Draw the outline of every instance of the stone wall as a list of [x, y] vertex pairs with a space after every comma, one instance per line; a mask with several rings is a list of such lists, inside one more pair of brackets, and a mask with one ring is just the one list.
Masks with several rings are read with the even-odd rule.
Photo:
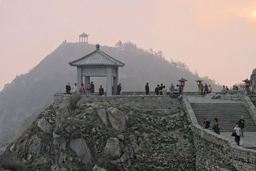
[[221, 168], [229, 167], [232, 168], [232, 167], [242, 171], [256, 171], [256, 151], [251, 149], [246, 149], [242, 147], [236, 145], [236, 143], [225, 137], [217, 134], [209, 130], [203, 129], [197, 122], [197, 120], [193, 110], [185, 94], [183, 97], [183, 107], [187, 114], [188, 118], [191, 122], [191, 128], [194, 133], [195, 138], [194, 139], [194, 143], [197, 151], [196, 156], [196, 164], [197, 170], [216, 171], [221, 170]]
[[[89, 97], [82, 95], [81, 98], [80, 103], [103, 102], [101, 103], [107, 102], [115, 104], [121, 104], [125, 105], [142, 112], [149, 113], [154, 112], [163, 115], [168, 115], [177, 113], [181, 108], [181, 101], [176, 98], [170, 98], [170, 96], [166, 96], [146, 95], [132, 95], [110, 96], [93, 96]], [[59, 93], [54, 95], [54, 106], [58, 107], [61, 103], [69, 103], [69, 100], [71, 96], [72, 95], [62, 94]]]
[[[253, 101], [249, 98], [251, 97], [245, 96], [244, 95], [244, 100], [243, 98], [246, 107], [248, 110], [255, 124], [256, 124], [256, 112], [255, 103], [253, 103]], [[255, 98], [256, 98], [256, 96], [252, 97]]]
[[250, 76], [251, 83], [254, 88], [254, 92], [255, 91], [256, 85], [256, 68], [252, 71], [251, 78]]

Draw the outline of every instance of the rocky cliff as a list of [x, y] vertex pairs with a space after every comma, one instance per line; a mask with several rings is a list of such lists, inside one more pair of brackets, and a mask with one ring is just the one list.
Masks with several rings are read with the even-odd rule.
[[7, 169], [20, 170], [51, 170], [55, 171], [84, 170], [160, 170], [195, 170], [195, 151], [193, 141], [193, 136], [191, 131], [185, 114], [182, 110], [180, 102], [176, 99], [171, 99], [167, 97], [146, 96], [136, 97], [82, 97], [78, 95], [69, 96], [65, 95], [61, 95], [55, 98], [54, 104], [44, 111], [38, 117], [32, 124], [17, 140], [10, 144], [4, 153], [4, 157], [9, 159], [1, 162], [1, 168]]

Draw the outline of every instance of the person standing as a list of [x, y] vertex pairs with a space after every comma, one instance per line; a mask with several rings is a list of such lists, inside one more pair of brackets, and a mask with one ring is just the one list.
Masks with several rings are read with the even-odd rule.
[[204, 87], [202, 82], [200, 85], [201, 96], [202, 94], [203, 96], [203, 91]]
[[250, 93], [252, 96], [253, 92], [253, 86], [250, 86]]
[[67, 83], [66, 88], [66, 94], [70, 94], [71, 88], [70, 83]]
[[226, 90], [226, 88], [224, 84], [222, 90]]
[[208, 86], [205, 82], [205, 85], [204, 94], [208, 94]]
[[82, 83], [79, 89], [80, 94], [84, 94], [85, 92], [84, 85]]
[[121, 89], [121, 82], [117, 87], [117, 95], [120, 95]]
[[161, 95], [163, 95], [162, 91], [163, 87], [163, 84], [161, 84], [159, 88], [158, 88], [160, 96]]
[[90, 85], [91, 89], [91, 93], [95, 93], [95, 87], [92, 81]]
[[145, 88], [146, 95], [150, 94], [149, 93], [149, 86], [147, 82]]
[[167, 95], [167, 90], [165, 86], [163, 86], [162, 93], [163, 95]]
[[239, 124], [236, 124], [236, 127], [234, 129], [236, 133], [235, 140], [235, 141], [239, 147], [240, 144], [240, 140], [241, 132], [241, 127], [240, 129]]
[[78, 90], [77, 85], [75, 82], [73, 87], [72, 85], [72, 91], [71, 89], [72, 93], [77, 93]]
[[215, 118], [214, 121], [215, 121], [213, 125], [213, 129], [215, 133], [220, 134], [220, 127], [219, 122], [217, 118]]
[[241, 119], [237, 122], [241, 130], [241, 135], [243, 138], [243, 132], [245, 124], [244, 116], [241, 116]]
[[99, 90], [99, 94], [100, 96], [104, 95], [104, 89], [103, 89], [101, 84]]
[[174, 89], [174, 85], [172, 83], [171, 86], [169, 88], [169, 92], [172, 92]]
[[159, 95], [159, 85], [157, 85], [157, 87], [155, 89], [155, 94], [158, 95]]
[[204, 129], [208, 129], [210, 126], [210, 121], [208, 121], [205, 117], [203, 124], [204, 124], [203, 127]]
[[227, 85], [226, 88], [227, 92], [229, 89]]
[[89, 83], [86, 89], [87, 89], [87, 96], [91, 96], [91, 85]]
[[209, 89], [209, 93], [212, 93], [212, 88], [210, 84], [208, 88]]

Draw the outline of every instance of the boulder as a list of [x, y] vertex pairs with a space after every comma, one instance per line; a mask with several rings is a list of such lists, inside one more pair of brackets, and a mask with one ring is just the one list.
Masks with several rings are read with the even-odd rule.
[[94, 108], [92, 107], [87, 107], [86, 109], [86, 113], [90, 113], [89, 114], [93, 113]]
[[85, 140], [81, 138], [76, 138], [78, 139], [74, 139], [70, 141], [70, 147], [77, 155], [77, 156], [81, 158], [83, 163], [87, 164], [87, 163], [91, 162], [92, 158], [92, 156], [90, 152], [90, 150], [87, 145]]
[[109, 120], [110, 123], [113, 128], [121, 132], [124, 132], [126, 130], [127, 124], [128, 116], [121, 111], [115, 108], [111, 107], [107, 109], [107, 112]]
[[56, 124], [58, 124], [64, 121], [65, 121], [65, 120], [69, 115], [69, 111], [67, 106], [69, 105], [65, 104], [62, 104], [58, 110], [56, 110], [56, 116], [57, 114], [56, 120]]
[[43, 117], [44, 118], [41, 118], [38, 122], [38, 127], [43, 131], [47, 133], [51, 133], [51, 129], [52, 127], [50, 123]]
[[218, 94], [216, 94], [216, 95], [211, 98], [213, 99], [220, 99], [222, 96]]
[[98, 112], [98, 114], [100, 118], [107, 127], [108, 125], [108, 119], [107, 114], [105, 110], [106, 109], [99, 109]]
[[29, 141], [28, 141], [26, 145], [28, 146], [28, 148], [27, 153], [30, 154], [35, 155], [35, 156], [40, 154], [41, 150], [41, 139], [39, 138], [35, 135], [34, 136], [33, 135]]
[[96, 164], [93, 168], [93, 171], [106, 171], [106, 169], [98, 167]]
[[221, 94], [225, 94], [229, 92], [227, 90], [223, 90], [219, 93]]
[[138, 146], [137, 141], [134, 135], [130, 135], [129, 138], [133, 149], [135, 153], [140, 149], [139, 144]]
[[104, 148], [104, 154], [105, 154], [112, 158], [112, 159], [116, 159], [120, 157], [121, 155], [121, 150], [120, 143], [118, 139], [119, 138], [113, 137], [112, 137], [108, 139], [105, 147]]

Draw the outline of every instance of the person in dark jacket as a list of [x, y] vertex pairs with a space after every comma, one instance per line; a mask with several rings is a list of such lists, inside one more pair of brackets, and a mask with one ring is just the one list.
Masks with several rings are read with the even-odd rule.
[[95, 88], [93, 82], [91, 82], [90, 86], [91, 84], [91, 93], [95, 93]]
[[215, 133], [220, 134], [220, 127], [219, 122], [217, 118], [215, 118], [214, 121], [215, 121], [213, 125], [213, 129]]
[[210, 121], [208, 121], [205, 117], [203, 124], [204, 124], [203, 127], [204, 129], [208, 129], [210, 126]]
[[243, 132], [245, 124], [245, 121], [243, 116], [241, 116], [241, 119], [237, 122], [239, 126], [241, 129], [241, 135], [243, 138]]
[[204, 94], [208, 94], [209, 90], [208, 92], [208, 86], [205, 82], [205, 85]]
[[155, 94], [158, 95], [159, 95], [159, 85], [157, 85], [157, 87], [155, 89]]
[[145, 88], [146, 95], [150, 94], [149, 93], [149, 86], [147, 82]]
[[70, 94], [71, 88], [70, 83], [67, 83], [66, 88], [66, 94]]
[[158, 88], [160, 96], [161, 95], [163, 95], [162, 91], [163, 87], [163, 84], [161, 84], [159, 88]]
[[117, 87], [117, 95], [120, 95], [121, 89], [121, 82]]
[[99, 90], [99, 94], [100, 96], [104, 95], [104, 89], [103, 89], [101, 84]]

